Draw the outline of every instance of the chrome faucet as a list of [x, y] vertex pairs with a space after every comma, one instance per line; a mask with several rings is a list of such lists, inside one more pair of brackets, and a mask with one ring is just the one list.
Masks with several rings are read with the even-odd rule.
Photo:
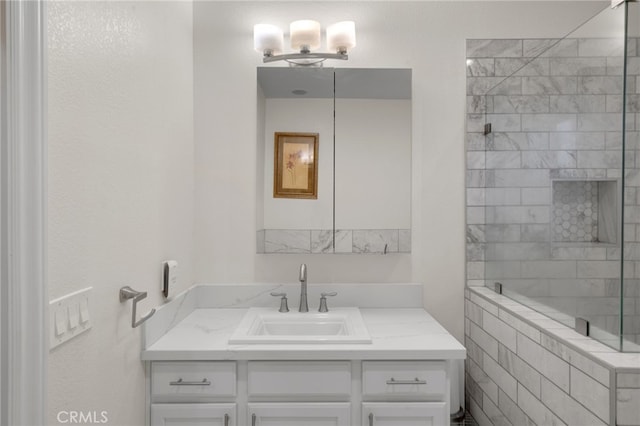
[[301, 294], [300, 299], [299, 312], [308, 312], [307, 293], [307, 267], [304, 263], [300, 265], [299, 279], [301, 286]]

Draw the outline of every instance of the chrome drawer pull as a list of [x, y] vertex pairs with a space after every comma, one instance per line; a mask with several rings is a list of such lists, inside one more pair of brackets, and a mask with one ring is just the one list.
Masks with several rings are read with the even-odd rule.
[[395, 380], [393, 377], [389, 380], [386, 381], [387, 385], [423, 385], [427, 384], [426, 380], [421, 380], [417, 378], [415, 378], [412, 380]]
[[205, 378], [201, 381], [185, 381], [184, 382], [182, 378], [179, 378], [178, 381], [171, 381], [169, 384], [172, 386], [210, 386], [211, 382]]
[[252, 414], [252, 420], [251, 424], [252, 426], [256, 426], [256, 414], [254, 414], [256, 413]]
[[224, 416], [224, 426], [229, 426], [230, 415], [226, 414]]
[[374, 424], [374, 417], [373, 413], [370, 413], [368, 417], [369, 421], [369, 426], [373, 426]]

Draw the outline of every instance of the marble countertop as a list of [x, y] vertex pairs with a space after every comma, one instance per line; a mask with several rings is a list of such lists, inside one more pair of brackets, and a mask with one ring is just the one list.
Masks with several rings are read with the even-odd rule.
[[429, 360], [464, 359], [466, 355], [465, 348], [430, 315], [422, 308], [361, 308], [361, 313], [372, 340], [372, 344], [275, 344], [267, 345], [259, 344], [229, 345], [228, 340], [247, 311], [247, 308], [197, 308], [190, 313], [142, 351], [142, 360], [149, 361], [170, 360], [286, 360], [349, 359], [353, 360], [378, 359], [408, 360], [413, 359]]

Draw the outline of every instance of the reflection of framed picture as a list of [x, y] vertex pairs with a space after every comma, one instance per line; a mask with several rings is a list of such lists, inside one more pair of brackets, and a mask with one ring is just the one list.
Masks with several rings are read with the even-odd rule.
[[274, 198], [296, 198], [317, 199], [318, 150], [319, 137], [318, 133], [298, 133], [276, 132], [274, 140]]

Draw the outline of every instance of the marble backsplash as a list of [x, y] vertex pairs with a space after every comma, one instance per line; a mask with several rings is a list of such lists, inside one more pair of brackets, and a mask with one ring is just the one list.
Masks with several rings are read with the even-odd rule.
[[[365, 230], [361, 229], [347, 230], [320, 230], [292, 230], [264, 229], [257, 232], [257, 252], [267, 254], [279, 253], [286, 254], [298, 254], [303, 253], [326, 254], [334, 253], [345, 254], [353, 253], [368, 254], [411, 253], [411, 229], [387, 229]], [[335, 235], [335, 252], [332, 242]]]

